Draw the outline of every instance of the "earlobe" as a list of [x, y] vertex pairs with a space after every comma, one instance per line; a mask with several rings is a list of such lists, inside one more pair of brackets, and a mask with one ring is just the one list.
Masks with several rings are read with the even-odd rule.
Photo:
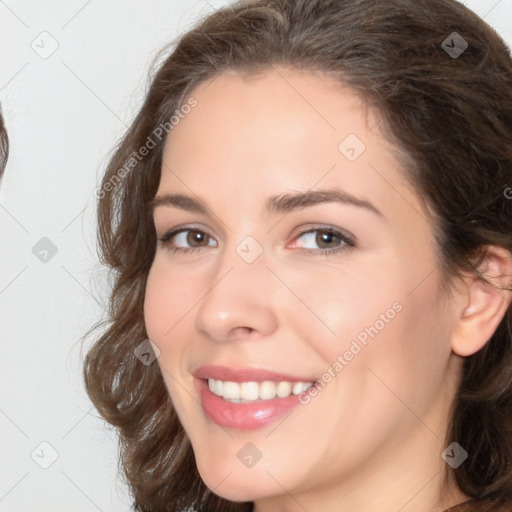
[[486, 256], [482, 261], [479, 269], [485, 280], [474, 275], [464, 278], [460, 315], [457, 321], [452, 334], [452, 351], [456, 354], [463, 357], [471, 355], [479, 351], [493, 335], [510, 305], [512, 297], [511, 287], [512, 281], [512, 253], [502, 248], [492, 246], [487, 248]]

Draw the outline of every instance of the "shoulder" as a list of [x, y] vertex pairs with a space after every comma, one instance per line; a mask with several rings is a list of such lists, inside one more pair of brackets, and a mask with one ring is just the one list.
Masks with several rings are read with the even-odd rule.
[[512, 500], [483, 501], [477, 500], [472, 500], [457, 505], [446, 510], [443, 512], [512, 512]]

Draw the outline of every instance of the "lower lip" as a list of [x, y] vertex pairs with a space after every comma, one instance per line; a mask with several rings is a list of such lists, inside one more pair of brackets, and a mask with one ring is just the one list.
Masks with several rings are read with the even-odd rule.
[[267, 400], [257, 401], [250, 403], [235, 403], [229, 402], [218, 396], [211, 391], [206, 380], [202, 379], [196, 379], [199, 389], [203, 409], [210, 419], [219, 425], [226, 428], [232, 428], [244, 430], [254, 430], [265, 426], [275, 421], [286, 413], [289, 412], [300, 404], [298, 395], [291, 395], [285, 398], [278, 398]]

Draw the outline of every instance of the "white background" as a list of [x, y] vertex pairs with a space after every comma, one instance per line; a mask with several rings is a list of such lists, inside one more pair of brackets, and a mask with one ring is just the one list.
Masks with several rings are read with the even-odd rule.
[[[81, 338], [88, 328], [103, 317], [107, 298], [105, 277], [97, 262], [95, 239], [95, 200], [93, 194], [109, 154], [143, 100], [150, 63], [160, 49], [182, 33], [200, 17], [229, 2], [225, 0], [55, 0], [40, 2], [33, 0], [0, 0], [0, 97], [11, 140], [11, 155], [0, 189], [1, 254], [0, 277], [1, 344], [0, 361], [0, 512], [117, 512], [130, 510], [130, 499], [117, 473], [117, 447], [115, 434], [106, 428], [92, 407], [83, 388], [81, 368]], [[464, 2], [486, 20], [512, 46], [512, 0], [471, 0]], [[31, 250], [44, 236], [51, 240], [58, 251], [42, 263]], [[47, 470], [39, 466], [50, 464], [57, 453], [58, 457]], [[58, 44], [56, 51], [46, 58], [46, 53]]]

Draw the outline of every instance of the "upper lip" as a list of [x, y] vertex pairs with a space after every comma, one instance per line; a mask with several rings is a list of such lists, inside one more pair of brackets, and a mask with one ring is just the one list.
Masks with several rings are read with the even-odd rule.
[[256, 382], [269, 381], [280, 382], [284, 381], [293, 382], [315, 382], [316, 378], [293, 376], [260, 368], [236, 368], [224, 366], [210, 365], [198, 367], [192, 374], [199, 379], [212, 379], [235, 382]]

